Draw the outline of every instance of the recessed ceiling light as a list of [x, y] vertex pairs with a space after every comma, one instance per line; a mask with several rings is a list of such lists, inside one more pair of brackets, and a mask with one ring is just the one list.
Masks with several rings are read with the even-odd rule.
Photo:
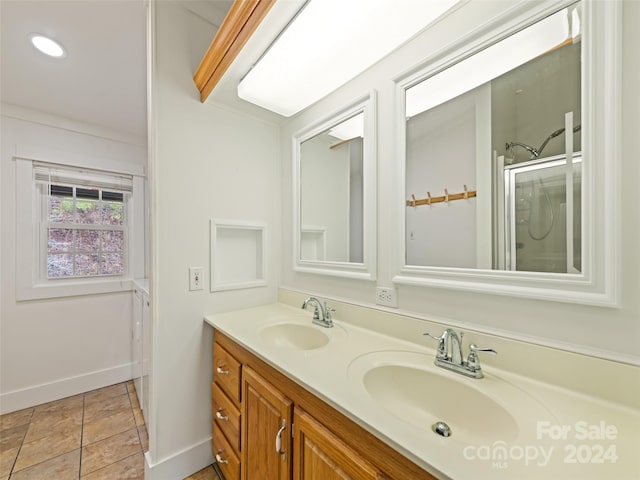
[[28, 37], [30, 37], [31, 42], [38, 50], [47, 55], [56, 58], [62, 58], [66, 56], [66, 51], [60, 44], [53, 40], [49, 38], [39, 34], [32, 34]]

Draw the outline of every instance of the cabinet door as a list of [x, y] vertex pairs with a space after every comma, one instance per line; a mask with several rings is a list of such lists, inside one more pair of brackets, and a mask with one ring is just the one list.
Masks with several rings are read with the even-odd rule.
[[291, 469], [291, 430], [292, 402], [279, 391], [250, 368], [243, 366], [242, 384], [243, 414], [241, 442], [242, 460], [242, 480], [289, 480]]
[[380, 471], [364, 460], [354, 451], [315, 419], [297, 407], [294, 414], [294, 467], [293, 480], [376, 480], [386, 478]]

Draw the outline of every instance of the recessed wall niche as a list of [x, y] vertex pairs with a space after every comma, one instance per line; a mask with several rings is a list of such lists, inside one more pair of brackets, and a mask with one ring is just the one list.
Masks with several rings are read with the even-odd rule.
[[211, 292], [238, 289], [266, 286], [265, 263], [266, 234], [264, 225], [259, 223], [211, 219], [210, 224], [210, 277]]

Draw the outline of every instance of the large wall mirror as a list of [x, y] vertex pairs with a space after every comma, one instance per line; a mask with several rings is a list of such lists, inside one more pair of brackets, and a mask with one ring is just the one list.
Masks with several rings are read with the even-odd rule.
[[323, 120], [296, 133], [293, 137], [295, 193], [294, 224], [295, 270], [357, 278], [375, 279], [376, 239], [376, 208], [375, 93], [371, 93]]
[[610, 31], [620, 12], [606, 2], [565, 2], [501, 22], [492, 36], [486, 35], [422, 70], [399, 82], [399, 98], [404, 106], [401, 122], [403, 127], [402, 164], [403, 177], [401, 274], [394, 281], [481, 290], [489, 284], [494, 292], [600, 304], [616, 303], [606, 258], [615, 247], [615, 232], [598, 232], [606, 217], [596, 201], [612, 209], [616, 192], [607, 192], [616, 174], [617, 146], [610, 142], [613, 125], [603, 124], [603, 118], [616, 118], [615, 96], [617, 92], [615, 72], [603, 72], [608, 55], [619, 56], [619, 44]]

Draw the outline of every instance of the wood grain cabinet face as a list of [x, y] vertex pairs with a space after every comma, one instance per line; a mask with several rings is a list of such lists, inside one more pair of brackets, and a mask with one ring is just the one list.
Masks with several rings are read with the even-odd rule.
[[214, 381], [212, 385], [212, 415], [213, 419], [212, 426], [212, 452], [226, 480], [240, 480], [242, 470], [240, 452], [241, 443], [240, 439], [241, 419], [241, 390], [242, 364], [215, 341], [213, 351], [213, 359]]
[[291, 431], [292, 403], [289, 399], [250, 368], [245, 367], [243, 371], [243, 387], [242, 391], [243, 405], [242, 439], [241, 443], [243, 480], [263, 479], [268, 480], [289, 480], [291, 471]]
[[239, 410], [232, 400], [228, 398], [217, 383], [212, 383], [212, 413], [215, 426], [222, 431], [232, 447], [238, 452], [240, 451], [240, 430], [241, 416]]
[[241, 465], [240, 460], [233, 448], [228, 443], [221, 431], [214, 426], [212, 438], [212, 450], [218, 466], [222, 472], [226, 480], [240, 480]]
[[222, 347], [218, 344], [214, 344], [214, 353], [213, 366], [215, 382], [219, 384], [221, 387], [229, 396], [233, 401], [239, 404], [241, 392], [241, 364], [230, 354]]
[[383, 474], [372, 465], [365, 461], [353, 450], [316, 420], [301, 409], [295, 407], [294, 418], [294, 465], [293, 480], [379, 480], [385, 478]]
[[[226, 463], [218, 462], [226, 480], [436, 480], [433, 476], [404, 457], [342, 414], [222, 333], [216, 331], [214, 345], [214, 382], [212, 386], [213, 426], [213, 454], [222, 456]], [[220, 374], [215, 370], [219, 367], [229, 374]], [[228, 417], [228, 421], [217, 417], [217, 413], [224, 417]]]

